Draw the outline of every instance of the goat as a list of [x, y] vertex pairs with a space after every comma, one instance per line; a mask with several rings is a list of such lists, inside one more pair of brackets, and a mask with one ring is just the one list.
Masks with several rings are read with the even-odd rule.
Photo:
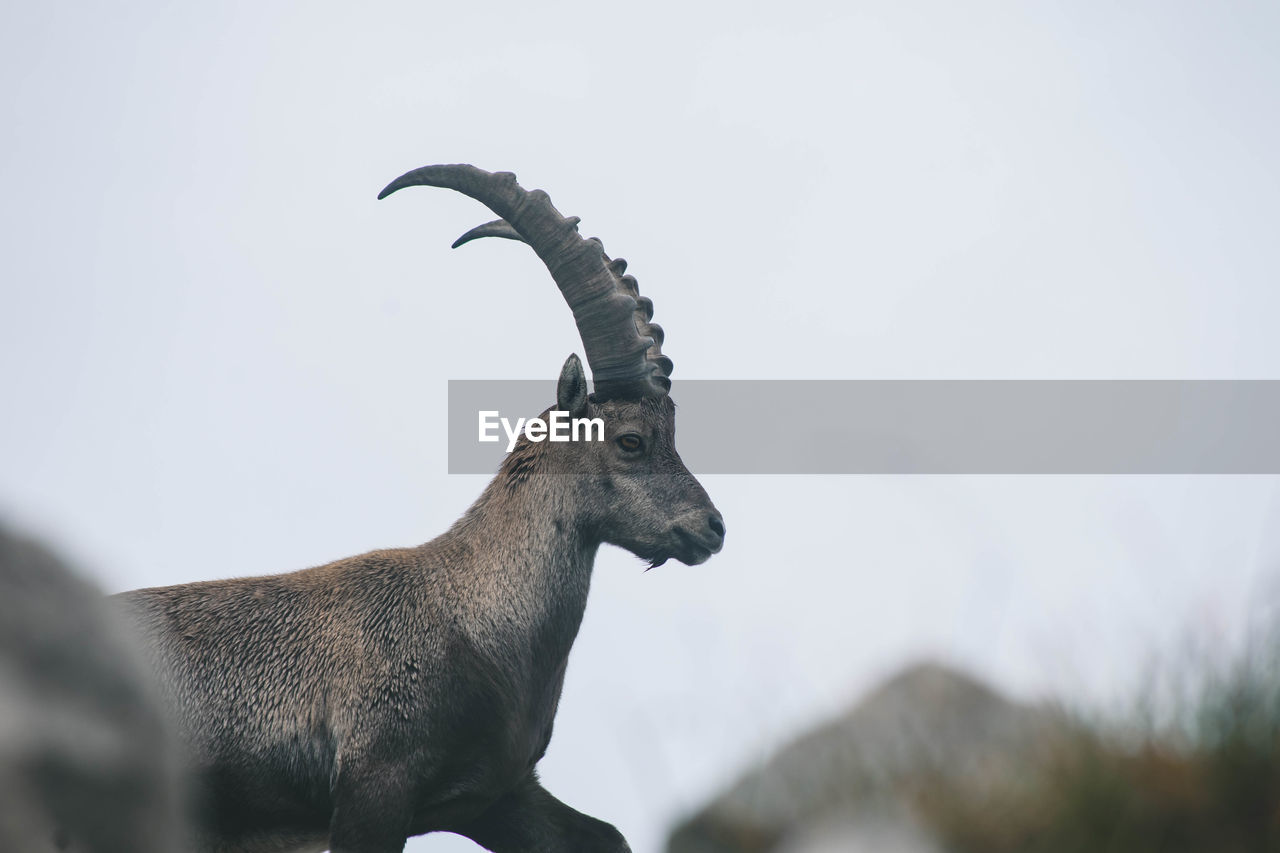
[[581, 362], [570, 354], [558, 378], [555, 409], [605, 421], [605, 441], [519, 442], [481, 496], [445, 534], [419, 547], [377, 551], [291, 574], [185, 584], [125, 593], [125, 603], [149, 641], [177, 722], [197, 760], [199, 850], [379, 852], [401, 851], [408, 837], [434, 831], [455, 831], [494, 851], [624, 851], [630, 848], [614, 826], [574, 811], [540, 787], [535, 768], [548, 746], [569, 654], [584, 612], [595, 555], [603, 542], [624, 547], [655, 566], [673, 557], [689, 565], [700, 564], [723, 547], [724, 521], [674, 448], [674, 408], [669, 396], [671, 361], [661, 353], [663, 334], [621, 259], [609, 260], [598, 240], [585, 240], [541, 191], [526, 192], [511, 173], [490, 173], [465, 164], [418, 168], [393, 181], [378, 198], [412, 184], [450, 188], [482, 202], [501, 218], [466, 233], [453, 246], [487, 235], [523, 240], [542, 258], [574, 314], [596, 387], [590, 395]]
[[0, 852], [27, 853], [68, 849], [90, 853], [170, 853], [179, 836], [179, 765], [159, 697], [149, 681], [139, 648], [105, 603], [100, 593], [42, 545], [0, 528]]

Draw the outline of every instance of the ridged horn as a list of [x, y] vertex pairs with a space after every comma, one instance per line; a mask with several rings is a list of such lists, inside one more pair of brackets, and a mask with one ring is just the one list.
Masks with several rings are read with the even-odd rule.
[[501, 218], [469, 231], [452, 244], [456, 247], [479, 237], [494, 236], [521, 240], [529, 244], [546, 265], [574, 315], [599, 399], [659, 396], [669, 392], [672, 362], [660, 352], [664, 332], [652, 322], [652, 301], [639, 295], [635, 277], [623, 274], [627, 262], [608, 259], [599, 240], [582, 238], [577, 232], [578, 217], [562, 217], [542, 190], [526, 191], [516, 182], [515, 174], [504, 172], [489, 173], [468, 164], [426, 166], [400, 176], [380, 192], [379, 199], [407, 186], [422, 185], [453, 189], [481, 202]]

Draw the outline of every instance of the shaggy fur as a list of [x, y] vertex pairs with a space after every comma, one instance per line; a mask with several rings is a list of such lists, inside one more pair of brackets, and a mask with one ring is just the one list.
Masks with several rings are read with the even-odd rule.
[[[165, 696], [196, 759], [198, 849], [208, 851], [322, 851], [365, 853], [401, 851], [407, 837], [441, 829], [460, 833], [495, 851], [627, 851], [616, 828], [566, 807], [539, 786], [534, 768], [548, 746], [569, 652], [584, 613], [594, 557], [601, 543], [620, 544], [655, 565], [672, 557], [694, 565], [720, 549], [724, 526], [709, 497], [674, 452], [674, 407], [666, 396], [642, 401], [589, 402], [581, 364], [571, 356], [559, 381], [557, 408], [606, 421], [606, 442], [520, 443], [474, 505], [444, 535], [419, 547], [379, 551], [291, 574], [196, 583], [126, 593], [122, 600], [149, 641]], [[626, 451], [616, 440], [626, 433], [643, 438], [642, 452]]]

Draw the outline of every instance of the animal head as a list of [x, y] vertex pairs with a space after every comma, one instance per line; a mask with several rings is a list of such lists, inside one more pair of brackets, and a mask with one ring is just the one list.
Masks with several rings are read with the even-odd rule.
[[635, 277], [626, 274], [626, 261], [607, 257], [599, 240], [580, 237], [577, 217], [562, 217], [544, 191], [525, 191], [511, 173], [490, 173], [468, 165], [436, 165], [414, 170], [396, 179], [379, 194], [380, 199], [406, 186], [423, 185], [450, 188], [480, 201], [501, 218], [468, 231], [453, 244], [455, 248], [476, 238], [494, 236], [528, 243], [546, 265], [574, 315], [594, 381], [594, 393], [589, 393], [581, 361], [570, 355], [558, 380], [556, 408], [574, 418], [598, 418], [604, 423], [604, 440], [534, 443], [523, 437], [504, 463], [501, 475], [513, 489], [535, 478], [552, 478], [561, 493], [570, 493], [599, 540], [622, 546], [656, 566], [673, 557], [691, 566], [704, 561], [722, 548], [725, 531], [723, 520], [703, 488], [683, 463], [675, 449], [674, 406], [669, 396], [672, 361], [661, 352], [664, 334], [652, 321], [653, 303], [639, 294]]

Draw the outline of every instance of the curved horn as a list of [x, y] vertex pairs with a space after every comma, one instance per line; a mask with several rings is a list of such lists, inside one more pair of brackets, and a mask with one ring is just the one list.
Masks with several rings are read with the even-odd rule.
[[669, 391], [672, 362], [660, 352], [664, 332], [652, 322], [652, 301], [640, 296], [634, 276], [625, 275], [626, 261], [608, 259], [599, 240], [582, 238], [577, 232], [577, 217], [565, 218], [555, 209], [545, 191], [524, 191], [511, 172], [490, 173], [470, 165], [429, 165], [400, 176], [380, 192], [379, 200], [406, 186], [424, 185], [453, 189], [481, 202], [502, 218], [473, 229], [454, 242], [454, 247], [486, 235], [522, 240], [530, 245], [546, 265], [572, 311], [593, 376], [596, 396], [602, 399], [664, 395]]
[[[485, 237], [496, 237], [525, 242], [522, 235], [503, 219], [498, 219], [475, 227], [466, 232], [451, 244], [451, 248], [457, 248], [473, 240]], [[577, 216], [570, 219], [576, 220]]]

